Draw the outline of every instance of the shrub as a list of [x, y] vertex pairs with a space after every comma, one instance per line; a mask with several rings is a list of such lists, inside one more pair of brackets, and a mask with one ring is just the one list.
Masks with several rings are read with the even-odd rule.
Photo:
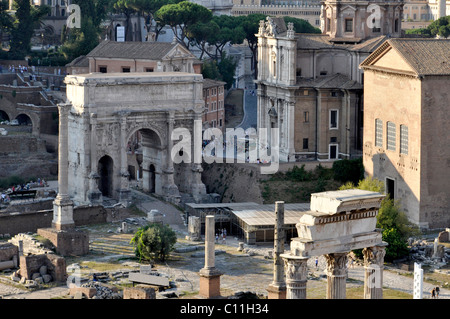
[[156, 260], [165, 261], [166, 257], [170, 254], [177, 240], [176, 233], [167, 225], [163, 225], [158, 223], [154, 223], [143, 227], [139, 228], [130, 242], [135, 246], [135, 255], [141, 260]]
[[364, 169], [362, 161], [362, 158], [349, 160], [345, 159], [338, 161], [334, 161], [333, 166], [334, 176], [335, 180], [339, 181], [343, 183], [350, 182], [357, 184], [360, 180], [364, 179]]

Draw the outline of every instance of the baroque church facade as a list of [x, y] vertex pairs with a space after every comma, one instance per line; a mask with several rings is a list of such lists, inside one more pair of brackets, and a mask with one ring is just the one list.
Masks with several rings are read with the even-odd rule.
[[280, 161], [312, 160], [327, 161], [348, 158], [362, 157], [363, 143], [363, 93], [364, 75], [358, 65], [388, 38], [401, 36], [401, 18], [403, 7], [403, 1], [391, 1], [373, 3], [360, 1], [322, 1], [321, 34], [297, 34], [290, 23], [287, 27], [281, 18], [267, 18], [267, 21], [261, 21], [258, 33], [258, 74], [256, 79], [258, 100], [258, 128], [278, 128]]

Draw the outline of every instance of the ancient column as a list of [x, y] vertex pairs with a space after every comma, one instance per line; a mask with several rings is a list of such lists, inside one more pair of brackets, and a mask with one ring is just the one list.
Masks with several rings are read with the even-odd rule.
[[97, 146], [97, 137], [96, 133], [97, 117], [97, 113], [91, 113], [90, 116], [91, 129], [90, 134], [91, 149], [90, 154], [90, 163], [89, 186], [89, 192], [88, 197], [91, 204], [97, 204], [102, 202], [102, 194], [99, 190], [98, 185], [98, 181], [100, 176], [98, 174], [98, 169]]
[[223, 274], [215, 268], [215, 223], [214, 216], [208, 215], [205, 219], [205, 266], [201, 269], [199, 273], [200, 277], [200, 283], [199, 296], [207, 298], [212, 298], [220, 296], [220, 276]]
[[347, 267], [347, 252], [342, 253], [334, 253], [325, 255], [327, 262], [327, 299], [346, 299], [346, 289]]
[[274, 273], [273, 282], [269, 286], [267, 290], [268, 292], [268, 299], [286, 299], [286, 285], [284, 279], [284, 264], [283, 260], [280, 255], [284, 253], [285, 238], [284, 223], [284, 201], [276, 201], [275, 204], [275, 222], [274, 245]]
[[193, 152], [194, 156], [193, 155], [194, 160], [191, 166], [192, 181], [190, 182], [191, 193], [195, 199], [201, 201], [202, 199], [202, 195], [206, 195], [206, 187], [203, 183], [201, 177], [203, 170], [201, 163], [202, 161], [202, 113], [196, 112], [194, 115], [193, 133], [194, 139], [192, 147]]
[[372, 247], [367, 247], [363, 249], [364, 261], [365, 274], [364, 279], [364, 299], [383, 299], [382, 285], [383, 281], [383, 267], [385, 252], [385, 245], [379, 245]]
[[127, 149], [127, 116], [131, 113], [128, 111], [119, 111], [120, 123], [120, 142], [119, 146], [120, 158], [120, 178], [119, 201], [128, 207], [129, 196], [130, 198], [129, 181], [128, 182], [129, 174], [128, 170]]
[[307, 262], [308, 258], [304, 257], [284, 254], [283, 253], [282, 257], [284, 261], [284, 265], [286, 277], [286, 299], [306, 299], [307, 272]]
[[59, 135], [58, 139], [59, 144], [58, 149], [58, 193], [53, 203], [54, 207], [52, 225], [58, 230], [62, 230], [69, 229], [74, 227], [73, 214], [73, 203], [68, 194], [68, 153], [68, 116], [71, 108], [71, 104], [58, 104], [59, 114]]
[[167, 114], [167, 142], [166, 140], [167, 145], [166, 154], [165, 158], [166, 164], [163, 170], [164, 178], [163, 183], [162, 189], [163, 187], [163, 194], [169, 198], [167, 199], [173, 200], [179, 197], [179, 191], [174, 181], [174, 172], [173, 159], [171, 153], [173, 146], [172, 134], [174, 127], [174, 111], [168, 111]]

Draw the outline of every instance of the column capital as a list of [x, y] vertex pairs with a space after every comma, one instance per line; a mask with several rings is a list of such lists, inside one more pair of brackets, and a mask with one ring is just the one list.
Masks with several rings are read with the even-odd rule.
[[327, 261], [327, 275], [330, 276], [339, 277], [343, 277], [347, 275], [347, 266], [346, 268], [347, 260], [347, 252], [343, 253], [336, 253], [328, 254], [324, 255]]
[[385, 249], [385, 245], [380, 245], [376, 246], [370, 247], [365, 247], [362, 252], [363, 252], [364, 260], [364, 266], [366, 267], [370, 267], [370, 266], [375, 264], [379, 266], [382, 266], [384, 262], [384, 258], [386, 253]]

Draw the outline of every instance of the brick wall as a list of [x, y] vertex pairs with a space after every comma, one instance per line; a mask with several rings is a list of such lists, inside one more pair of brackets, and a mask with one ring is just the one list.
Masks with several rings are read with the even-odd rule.
[[64, 258], [56, 255], [50, 254], [40, 255], [20, 256], [20, 274], [27, 279], [31, 279], [33, 273], [38, 273], [41, 266], [47, 266], [47, 271], [52, 277], [54, 281], [62, 282], [66, 280], [66, 263]]

